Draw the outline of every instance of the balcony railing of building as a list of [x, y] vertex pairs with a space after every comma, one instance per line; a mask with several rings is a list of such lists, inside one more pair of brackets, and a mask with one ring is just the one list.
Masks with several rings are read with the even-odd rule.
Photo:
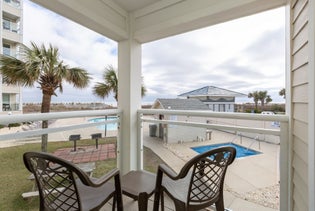
[[16, 23], [6, 19], [3, 19], [3, 29], [6, 30], [10, 31], [14, 33], [20, 33], [20, 27], [19, 25], [21, 24], [17, 23]]
[[14, 7], [19, 8], [20, 8], [21, 4], [20, 0], [3, 0], [4, 2]]
[[4, 55], [13, 57], [17, 58], [18, 56], [18, 52], [17, 51], [10, 48], [4, 47], [3, 48], [3, 53]]
[[[284, 115], [260, 115], [254, 114], [232, 113], [217, 112], [195, 111], [161, 110], [157, 109], [140, 109], [138, 112], [138, 157], [137, 161], [140, 168], [143, 166], [142, 152], [143, 152], [143, 123], [165, 124], [204, 128], [225, 131], [235, 131], [247, 133], [253, 133], [274, 135], [280, 137], [280, 176], [281, 180], [280, 187], [280, 210], [288, 210], [291, 188], [289, 184], [290, 178], [290, 174], [289, 167], [291, 164], [290, 158], [291, 154], [289, 134], [289, 125], [288, 116]], [[124, 130], [121, 126], [120, 122], [123, 121], [122, 116], [122, 111], [118, 109], [110, 109], [108, 110], [96, 110], [82, 111], [50, 113], [33, 114], [3, 115], [0, 121], [0, 125], [7, 125], [13, 123], [33, 122], [45, 120], [55, 120], [75, 118], [84, 117], [84, 118], [93, 117], [117, 116], [117, 119], [112, 119], [99, 122], [86, 122], [73, 125], [59, 126], [43, 129], [39, 127], [35, 129], [27, 131], [21, 131], [17, 133], [0, 134], [0, 141], [5, 140], [11, 140], [20, 139], [37, 136], [44, 134], [49, 134], [79, 129], [83, 132], [86, 128], [98, 126], [111, 123], [118, 123], [117, 138], [117, 154], [118, 164], [121, 157], [121, 144], [119, 138]], [[272, 121], [280, 123], [280, 129], [273, 129], [249, 127], [237, 125], [228, 125], [213, 123], [205, 123], [186, 121], [160, 119], [160, 115], [178, 116], [201, 117], [212, 118], [242, 120], [265, 121]]]
[[19, 104], [17, 103], [3, 103], [2, 106], [2, 111], [18, 111], [19, 109]]

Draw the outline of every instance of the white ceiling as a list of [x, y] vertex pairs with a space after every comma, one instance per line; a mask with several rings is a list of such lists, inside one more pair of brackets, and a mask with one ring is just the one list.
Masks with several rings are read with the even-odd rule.
[[140, 9], [145, 8], [145, 7], [160, 1], [162, 0], [112, 0], [122, 8], [128, 12], [131, 12]]
[[107, 37], [116, 41], [126, 40], [132, 37], [140, 43], [148, 42], [174, 35], [205, 27], [226, 21], [285, 5], [287, 0], [193, 0], [52, 0], [31, 0], [47, 8]]

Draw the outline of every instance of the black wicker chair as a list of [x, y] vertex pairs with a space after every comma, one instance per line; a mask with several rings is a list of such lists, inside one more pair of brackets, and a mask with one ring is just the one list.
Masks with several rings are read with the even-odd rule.
[[[47, 153], [37, 152], [26, 152], [23, 156], [24, 163], [27, 169], [34, 174], [40, 197], [40, 210], [84, 210], [82, 211], [91, 210], [98, 210], [107, 202], [111, 199], [113, 199], [113, 204], [112, 209], [115, 210], [115, 205], [117, 201], [117, 210], [123, 210], [122, 201], [122, 195], [119, 170], [115, 169], [98, 179], [90, 177], [80, 169], [70, 162]], [[108, 181], [114, 177], [114, 183]]]
[[156, 190], [154, 202], [154, 211], [158, 211], [160, 198], [161, 196], [161, 206], [164, 211], [164, 198], [163, 193], [166, 192], [170, 198], [174, 201], [175, 207], [177, 211], [199, 210], [215, 204], [217, 211], [224, 211], [223, 189], [225, 174], [228, 166], [234, 161], [236, 154], [235, 148], [231, 147], [220, 147], [198, 155], [193, 158], [184, 165], [179, 174], [177, 174], [165, 165], [163, 164], [159, 165], [156, 183]]

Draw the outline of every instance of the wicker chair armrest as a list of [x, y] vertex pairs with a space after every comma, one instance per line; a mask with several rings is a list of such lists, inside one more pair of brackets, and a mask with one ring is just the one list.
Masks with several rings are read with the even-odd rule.
[[173, 170], [171, 168], [164, 164], [160, 164], [158, 168], [158, 170], [164, 173], [169, 177], [174, 180], [176, 180], [180, 178], [178, 174]]
[[99, 178], [92, 178], [90, 185], [93, 187], [98, 187], [102, 185], [114, 177], [118, 176], [118, 178], [120, 173], [119, 169], [116, 168], [112, 170], [106, 174]]

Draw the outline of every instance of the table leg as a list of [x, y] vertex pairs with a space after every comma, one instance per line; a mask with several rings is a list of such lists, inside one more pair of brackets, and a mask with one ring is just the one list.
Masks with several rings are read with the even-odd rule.
[[141, 211], [147, 211], [148, 199], [148, 194], [146, 193], [140, 193], [138, 199], [138, 210]]

